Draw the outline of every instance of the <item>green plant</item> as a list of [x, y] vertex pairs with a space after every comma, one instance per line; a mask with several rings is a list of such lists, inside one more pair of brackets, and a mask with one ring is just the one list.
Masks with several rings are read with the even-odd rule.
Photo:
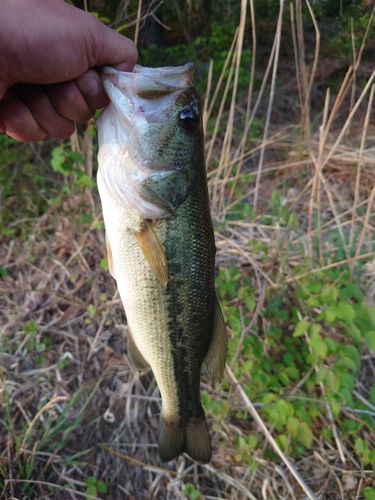
[[72, 182], [77, 183], [78, 186], [86, 186], [93, 188], [95, 185], [94, 181], [85, 173], [84, 168], [82, 164], [83, 160], [82, 154], [61, 146], [57, 146], [51, 150], [51, 158], [50, 163], [53, 171], [61, 173], [64, 177], [65, 187], [68, 188], [68, 178], [70, 177]]
[[[347, 271], [333, 269], [300, 279], [295, 289], [284, 288], [283, 294], [270, 290], [262, 314], [267, 328], [244, 336], [240, 334], [249, 323], [254, 309], [253, 291], [250, 281], [234, 268], [220, 270], [218, 278], [218, 292], [232, 336], [229, 341], [229, 362], [234, 358], [233, 371], [251, 400], [259, 402], [262, 415], [275, 431], [276, 439], [280, 447], [291, 455], [299, 454], [313, 445], [315, 421], [324, 417], [328, 403], [334, 419], [340, 418], [341, 408], [346, 407], [361, 411], [366, 409], [362, 403], [354, 399], [352, 395], [361, 365], [360, 358], [361, 350], [365, 348], [373, 350], [375, 346], [375, 308], [364, 301], [364, 295]], [[347, 418], [342, 420], [342, 426], [354, 436], [365, 426], [375, 430], [375, 425], [370, 416], [365, 413], [361, 415], [361, 423]], [[364, 463], [372, 463], [375, 459], [375, 451], [362, 439], [356, 439], [354, 447]], [[238, 444], [241, 455], [251, 454], [250, 446], [241, 440]], [[332, 434], [328, 428], [323, 431], [327, 439], [332, 440]], [[241, 296], [245, 303], [239, 307]], [[239, 348], [241, 355], [235, 358]], [[238, 300], [232, 305], [235, 296]]]
[[188, 482], [184, 485], [184, 493], [189, 499], [190, 500], [200, 500], [203, 498], [200, 492], [192, 483]]
[[[107, 487], [104, 481], [96, 478], [95, 476], [91, 476], [87, 478], [84, 481], [86, 485], [86, 494], [88, 495], [97, 496], [99, 491], [101, 493], [106, 493], [107, 491]], [[89, 500], [89, 497], [85, 497], [88, 499], [86, 500]]]

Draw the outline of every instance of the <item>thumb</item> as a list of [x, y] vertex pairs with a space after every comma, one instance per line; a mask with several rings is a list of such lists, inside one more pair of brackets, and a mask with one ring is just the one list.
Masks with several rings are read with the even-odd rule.
[[106, 65], [114, 66], [121, 71], [132, 71], [135, 64], [138, 58], [138, 52], [134, 44], [131, 40], [108, 27], [92, 16], [93, 20], [89, 30], [88, 53], [90, 60], [90, 67]]

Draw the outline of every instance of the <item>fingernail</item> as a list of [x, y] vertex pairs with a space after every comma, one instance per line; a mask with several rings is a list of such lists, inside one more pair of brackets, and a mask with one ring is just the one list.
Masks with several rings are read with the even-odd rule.
[[93, 96], [97, 95], [100, 91], [100, 88], [98, 80], [94, 77], [90, 76], [84, 76], [79, 79], [75, 79], [78, 86], [82, 93], [89, 96]]

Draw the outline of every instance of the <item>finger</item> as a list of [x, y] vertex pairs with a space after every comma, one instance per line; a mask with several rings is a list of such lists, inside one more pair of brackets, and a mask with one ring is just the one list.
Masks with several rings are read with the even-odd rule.
[[95, 111], [88, 105], [77, 85], [72, 81], [44, 86], [55, 109], [64, 117], [72, 121], [79, 122], [85, 122], [94, 116]]
[[71, 136], [75, 130], [75, 126], [74, 122], [64, 117], [54, 108], [48, 95], [42, 86], [36, 85], [19, 84], [12, 88], [17, 95], [26, 105], [41, 128], [54, 138], [65, 139]]
[[87, 26], [90, 37], [90, 54], [89, 67], [105, 65], [114, 66], [121, 71], [132, 71], [135, 64], [138, 58], [138, 52], [133, 42], [129, 39], [106, 26], [93, 17], [91, 20], [91, 24]]
[[37, 142], [43, 140], [47, 134], [45, 130], [39, 125], [26, 105], [10, 88], [1, 100], [0, 103], [0, 123], [3, 124], [4, 130], [9, 136], [23, 142]]
[[75, 82], [80, 91], [89, 107], [94, 110], [102, 108], [108, 104], [109, 100], [107, 95], [103, 87], [101, 79], [97, 72], [93, 69], [89, 69], [89, 70], [75, 80]]

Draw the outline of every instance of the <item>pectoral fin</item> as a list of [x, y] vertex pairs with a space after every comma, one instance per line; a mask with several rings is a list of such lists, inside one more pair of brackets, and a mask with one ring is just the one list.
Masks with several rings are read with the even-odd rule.
[[139, 246], [143, 254], [151, 268], [164, 286], [166, 286], [168, 282], [168, 268], [166, 256], [162, 245], [150, 222], [145, 219], [142, 229], [138, 232], [134, 232], [134, 235]]
[[107, 250], [108, 266], [110, 273], [115, 280], [116, 280], [116, 276], [115, 276], [113, 260], [112, 251], [110, 243], [107, 232], [106, 234], [106, 244]]
[[228, 348], [228, 339], [223, 316], [218, 299], [216, 297], [214, 324], [213, 333], [211, 343], [204, 359], [204, 364], [208, 375], [213, 386], [222, 379], [226, 361]]
[[127, 351], [128, 357], [134, 367], [141, 371], [147, 371], [150, 367], [149, 363], [146, 361], [136, 345], [129, 328], [128, 327], [127, 347]]

